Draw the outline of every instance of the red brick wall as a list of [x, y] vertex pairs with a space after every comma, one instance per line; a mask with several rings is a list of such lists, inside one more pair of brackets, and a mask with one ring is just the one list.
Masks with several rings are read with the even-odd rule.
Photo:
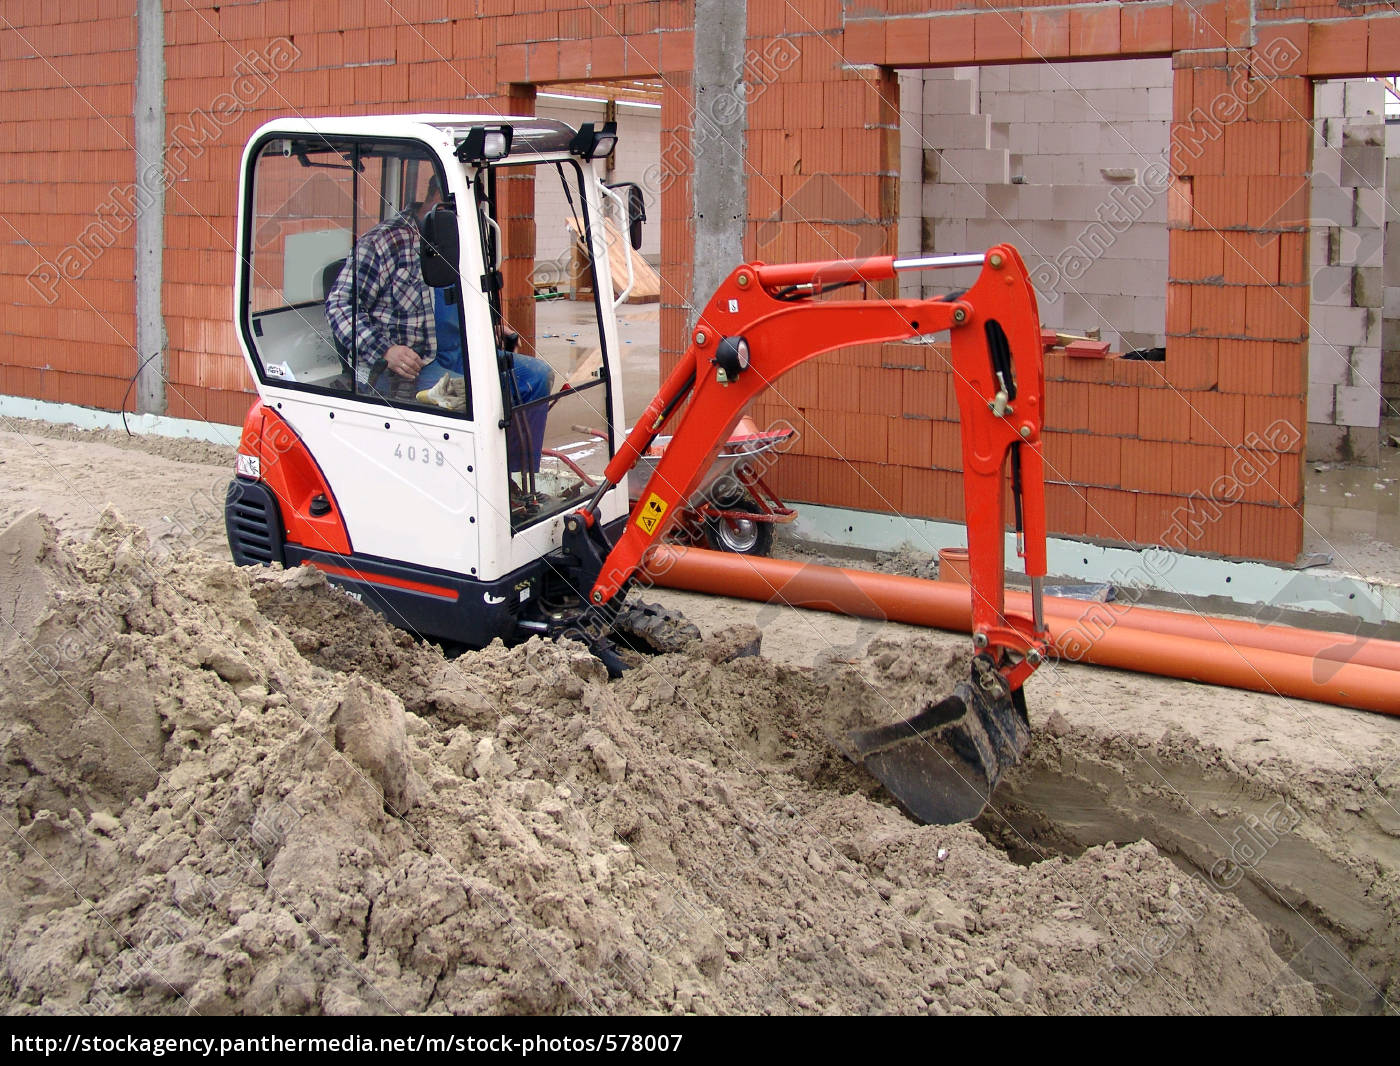
[[[967, 0], [749, 1], [750, 77], [746, 254], [771, 260], [894, 251], [898, 154], [896, 67], [1172, 54], [1176, 71], [1167, 364], [1154, 366], [1049, 360], [1049, 458], [1051, 531], [1290, 560], [1301, 547], [1301, 436], [1265, 435], [1278, 420], [1303, 429], [1308, 287], [1299, 201], [1309, 166], [1310, 77], [1393, 71], [1400, 53], [1400, 17], [1280, 0], [1032, 6]], [[529, 109], [536, 84], [640, 75], [663, 78], [663, 363], [683, 349], [691, 274], [689, 145], [693, 12], [684, 0], [644, 0], [591, 6], [578, 0], [344, 0], [329, 4], [184, 0], [166, 5], [168, 139], [180, 166], [166, 193], [165, 319], [169, 335], [169, 414], [237, 423], [251, 398], [230, 320], [238, 156], [252, 129], [272, 115]], [[132, 0], [93, 0], [81, 13], [32, 0], [3, 0], [0, 210], [7, 231], [0, 260], [8, 297], [0, 306], [0, 391], [116, 408], [135, 369], [130, 213], [120, 210], [120, 190], [131, 188], [135, 20]], [[808, 432], [776, 477], [791, 498], [933, 517], [961, 517], [951, 390], [932, 350], [872, 346], [823, 358], [785, 378], [762, 411], [789, 415]], [[286, 70], [251, 83], [247, 73], [274, 40], [287, 40], [296, 55]], [[86, 235], [112, 245], [85, 265], [70, 254]], [[512, 296], [524, 311], [524, 269], [511, 269]], [[70, 250], [61, 278], [43, 273]], [[231, 92], [236, 106], [210, 110]]]
[[133, 272], [134, 227], [129, 205], [133, 180], [134, 0], [102, 0], [73, 7], [32, 2], [0, 4], [7, 26], [0, 27], [0, 279], [0, 393], [116, 409], [136, 368]]

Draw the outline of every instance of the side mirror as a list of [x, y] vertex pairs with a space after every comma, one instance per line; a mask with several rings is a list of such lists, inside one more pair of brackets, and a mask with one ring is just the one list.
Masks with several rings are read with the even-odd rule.
[[455, 209], [445, 204], [438, 204], [420, 223], [420, 265], [424, 284], [434, 288], [442, 288], [454, 285], [458, 282], [460, 257], [458, 224]]
[[636, 183], [619, 183], [608, 186], [612, 189], [627, 189], [627, 222], [631, 247], [635, 250], [640, 250], [642, 238], [642, 224], [646, 221], [645, 202], [641, 188]]
[[642, 225], [646, 219], [643, 193], [637, 185], [631, 184], [628, 188], [628, 208], [629, 236], [631, 245], [634, 250], [639, 250], [642, 242]]

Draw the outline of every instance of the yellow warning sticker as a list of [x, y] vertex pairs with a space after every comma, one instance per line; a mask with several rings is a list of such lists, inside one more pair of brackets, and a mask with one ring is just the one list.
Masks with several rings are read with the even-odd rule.
[[657, 494], [653, 492], [639, 510], [636, 524], [647, 536], [656, 532], [668, 508], [668, 504]]

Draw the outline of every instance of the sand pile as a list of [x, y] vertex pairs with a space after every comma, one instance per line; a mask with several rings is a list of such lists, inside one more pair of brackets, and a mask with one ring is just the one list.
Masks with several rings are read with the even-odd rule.
[[696, 653], [652, 659], [616, 683], [579, 646], [538, 642], [447, 659], [416, 644], [311, 572], [245, 571], [196, 552], [152, 561], [142, 531], [106, 514], [88, 543], [64, 541], [36, 514], [0, 533], [0, 743], [0, 807], [11, 831], [0, 859], [0, 1008], [10, 1012], [560, 1012], [565, 1011], [828, 1012], [1265, 1011], [1314, 1009], [1310, 990], [1286, 983], [1262, 926], [1236, 901], [1182, 872], [1148, 844], [1094, 848], [1077, 857], [1016, 866], [971, 826], [917, 827], [829, 748], [827, 731], [892, 715], [956, 666], [913, 645], [875, 645], [861, 665], [802, 670], [751, 657], [724, 661], [746, 634], [719, 634]]

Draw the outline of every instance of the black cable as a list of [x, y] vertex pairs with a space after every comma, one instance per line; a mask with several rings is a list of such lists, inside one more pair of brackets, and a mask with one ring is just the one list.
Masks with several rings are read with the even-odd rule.
[[127, 423], [125, 406], [131, 391], [145, 366], [162, 353], [163, 349], [158, 349], [140, 363], [131, 378], [121, 404], [121, 412], [123, 424], [128, 436], [134, 436]]

